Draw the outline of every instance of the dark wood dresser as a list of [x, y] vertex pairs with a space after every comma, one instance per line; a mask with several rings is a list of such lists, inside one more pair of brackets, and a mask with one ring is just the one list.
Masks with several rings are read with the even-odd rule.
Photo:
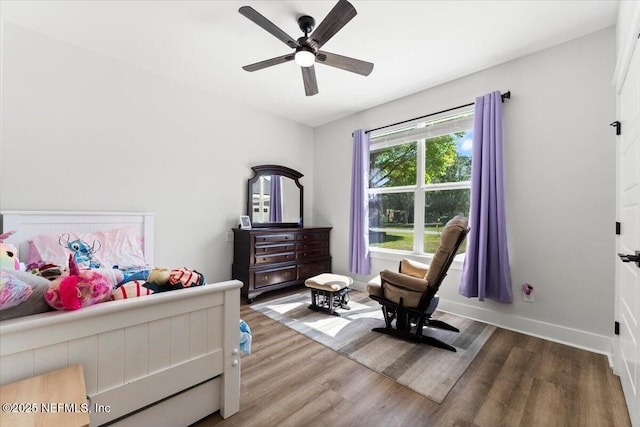
[[246, 297], [248, 303], [252, 302], [255, 297], [265, 292], [303, 283], [308, 278], [324, 272], [331, 272], [330, 237], [330, 227], [310, 227], [306, 228], [272, 228], [234, 229], [234, 258], [232, 268], [232, 277], [243, 282], [242, 294]]

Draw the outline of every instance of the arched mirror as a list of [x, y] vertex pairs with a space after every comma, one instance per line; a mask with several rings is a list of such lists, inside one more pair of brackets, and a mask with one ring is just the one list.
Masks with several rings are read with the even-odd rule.
[[283, 166], [273, 165], [260, 165], [252, 167], [254, 174], [248, 181], [247, 214], [251, 219], [252, 227], [257, 228], [280, 227], [303, 227], [303, 187], [298, 180], [304, 175], [297, 171]]

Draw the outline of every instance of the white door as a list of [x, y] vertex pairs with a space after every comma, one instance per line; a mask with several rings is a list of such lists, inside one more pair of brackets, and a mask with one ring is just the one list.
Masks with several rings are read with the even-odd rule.
[[[621, 123], [621, 134], [617, 139], [618, 147], [617, 211], [621, 227], [621, 233], [617, 240], [617, 250], [620, 255], [640, 256], [640, 43], [636, 42], [635, 46], [618, 99], [618, 119]], [[617, 342], [615, 360], [616, 370], [620, 377], [633, 426], [640, 426], [640, 323], [640, 264], [627, 257], [621, 256], [616, 264], [616, 311], [617, 319], [620, 323], [620, 334]]]

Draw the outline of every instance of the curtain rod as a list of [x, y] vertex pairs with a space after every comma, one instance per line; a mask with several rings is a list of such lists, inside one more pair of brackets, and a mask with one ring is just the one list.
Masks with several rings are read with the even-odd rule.
[[[470, 106], [474, 105], [475, 102], [470, 103], [451, 108], [436, 112], [421, 116], [406, 120], [369, 130], [366, 130], [365, 133], [369, 133], [375, 131], [405, 123], [424, 118], [443, 113]], [[508, 91], [503, 94], [501, 94], [502, 102], [506, 99], [511, 99], [511, 93], [512, 92]]]

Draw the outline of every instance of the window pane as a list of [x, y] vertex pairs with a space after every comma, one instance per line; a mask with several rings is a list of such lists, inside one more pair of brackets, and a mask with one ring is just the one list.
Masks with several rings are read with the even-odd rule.
[[458, 132], [429, 139], [425, 143], [425, 182], [426, 184], [468, 181], [471, 179], [471, 151], [473, 136], [472, 130], [465, 132]]
[[[459, 189], [453, 190], [430, 191], [425, 193], [425, 253], [434, 253], [439, 243], [442, 227], [452, 218], [457, 215], [463, 215], [468, 217], [469, 213], [470, 199], [470, 189]], [[464, 252], [466, 247], [466, 240], [461, 247], [459, 253]]]
[[414, 200], [413, 193], [394, 193], [392, 194], [373, 194], [369, 196], [369, 242], [370, 246], [392, 249], [413, 251], [413, 224]]
[[379, 188], [412, 185], [416, 185], [416, 141], [402, 144], [377, 150], [370, 151], [370, 180], [369, 184], [370, 188]]

